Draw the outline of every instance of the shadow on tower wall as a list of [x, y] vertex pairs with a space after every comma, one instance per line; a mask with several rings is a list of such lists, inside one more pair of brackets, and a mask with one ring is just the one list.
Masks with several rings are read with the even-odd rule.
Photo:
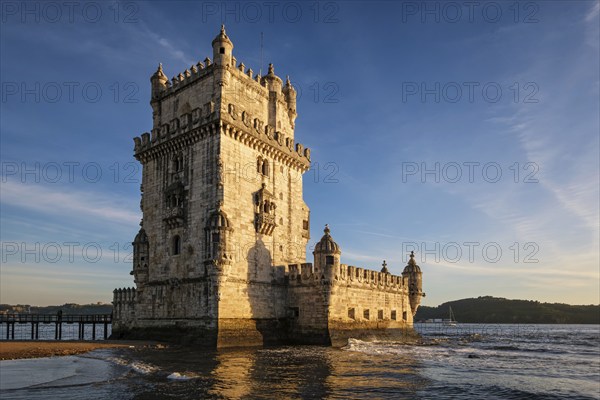
[[285, 277], [285, 271], [283, 266], [273, 267], [273, 258], [270, 250], [259, 235], [254, 245], [249, 250], [247, 254], [247, 287], [251, 316], [250, 324], [256, 335], [256, 344], [265, 345], [273, 345], [287, 342], [287, 326], [286, 309], [287, 297]]

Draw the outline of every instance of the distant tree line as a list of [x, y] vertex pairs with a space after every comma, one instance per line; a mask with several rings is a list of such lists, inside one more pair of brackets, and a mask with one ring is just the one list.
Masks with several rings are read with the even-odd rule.
[[420, 306], [416, 314], [415, 321], [440, 318], [445, 319], [449, 318], [449, 309], [451, 306], [456, 321], [464, 323], [528, 323], [551, 324], [600, 324], [600, 305], [572, 305], [557, 303], [541, 303], [537, 301], [521, 300], [512, 300], [487, 296], [482, 297], [463, 299], [444, 303], [436, 307]]

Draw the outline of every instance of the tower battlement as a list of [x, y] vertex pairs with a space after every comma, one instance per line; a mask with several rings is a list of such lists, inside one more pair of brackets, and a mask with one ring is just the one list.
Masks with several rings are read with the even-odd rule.
[[274, 72], [274, 67], [270, 63], [267, 76], [256, 74], [241, 61], [236, 67], [237, 61], [232, 53], [233, 45], [223, 29], [213, 42], [214, 62], [207, 58], [169, 80], [165, 74], [161, 63], [151, 78], [152, 91], [153, 125], [152, 131], [144, 133], [134, 139], [134, 150], [136, 158], [142, 162], [158, 153], [162, 153], [182, 148], [202, 139], [205, 135], [225, 134], [261, 152], [303, 172], [309, 169], [311, 160], [310, 149], [294, 140], [296, 112], [296, 92], [288, 77], [285, 84]]
[[383, 272], [342, 264], [331, 273], [329, 270], [330, 266], [327, 266], [325, 271], [322, 272], [316, 271], [312, 263], [305, 263], [301, 264], [294, 264], [288, 265], [288, 277], [290, 285], [315, 281], [324, 281], [326, 276], [333, 276], [333, 280], [327, 282], [338, 285], [346, 285], [360, 287], [378, 288], [391, 291], [406, 291], [408, 287], [408, 282], [407, 278]]

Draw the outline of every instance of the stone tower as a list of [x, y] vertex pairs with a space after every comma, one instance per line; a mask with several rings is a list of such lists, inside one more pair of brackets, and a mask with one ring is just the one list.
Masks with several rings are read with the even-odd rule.
[[207, 58], [169, 80], [160, 65], [151, 78], [152, 132], [135, 139], [135, 156], [143, 166], [141, 207], [143, 212], [142, 227], [134, 242], [134, 260], [136, 328], [162, 328], [167, 318], [177, 322], [179, 327], [226, 331], [230, 327], [239, 329], [242, 320], [277, 320], [285, 315], [285, 294], [281, 287], [266, 291], [265, 286], [284, 279], [284, 271], [274, 266], [305, 262], [309, 232], [309, 210], [302, 198], [302, 175], [310, 166], [310, 150], [293, 140], [296, 114], [296, 94], [288, 79], [285, 86], [270, 64], [267, 76], [256, 75], [233, 57], [233, 45], [223, 26], [212, 42], [213, 60]]
[[410, 258], [407, 264], [402, 273], [403, 277], [408, 280], [408, 284], [410, 307], [412, 311], [413, 317], [416, 313], [421, 301], [421, 297], [424, 297], [425, 295], [422, 290], [422, 273], [420, 267], [416, 263], [414, 259], [414, 253], [415, 252], [411, 251]]

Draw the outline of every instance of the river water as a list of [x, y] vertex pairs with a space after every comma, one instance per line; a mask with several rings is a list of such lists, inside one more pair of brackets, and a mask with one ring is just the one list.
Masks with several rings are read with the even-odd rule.
[[353, 340], [343, 349], [312, 346], [242, 349], [211, 352], [175, 347], [163, 349], [105, 349], [78, 356], [0, 362], [0, 398], [7, 399], [308, 399], [600, 399], [600, 325], [502, 325], [460, 324], [455, 327], [432, 324], [422, 324], [415, 327], [424, 336], [422, 345], [411, 345]]

